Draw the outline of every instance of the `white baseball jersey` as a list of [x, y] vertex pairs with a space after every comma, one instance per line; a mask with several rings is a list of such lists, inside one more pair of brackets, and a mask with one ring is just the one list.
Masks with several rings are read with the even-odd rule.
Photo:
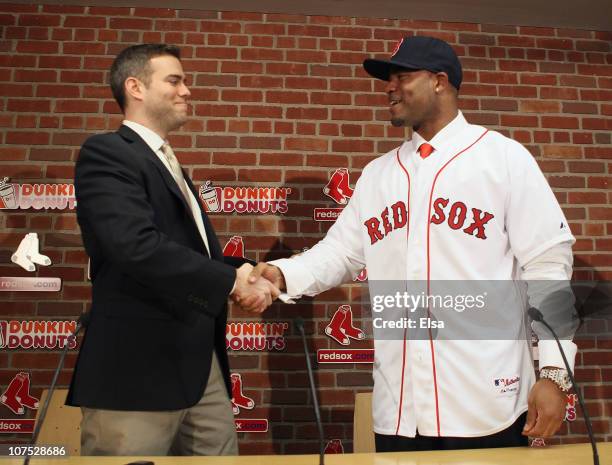
[[[468, 123], [461, 113], [429, 142], [436, 150], [427, 159], [421, 159], [417, 150], [423, 139], [417, 134], [397, 148], [368, 164], [357, 183], [351, 200], [323, 240], [300, 256], [271, 262], [283, 270], [289, 296], [313, 295], [351, 280], [366, 265], [369, 281], [398, 280], [433, 282], [437, 280], [512, 280], [526, 263], [558, 244], [571, 244], [574, 240], [562, 211], [534, 159], [524, 147], [499, 133]], [[505, 308], [499, 324], [513, 327], [513, 340], [412, 340], [375, 338], [373, 416], [375, 433], [413, 437], [418, 429], [420, 435], [472, 437], [493, 434], [510, 426], [527, 408], [528, 391], [535, 381], [530, 345], [524, 340], [524, 301], [522, 297], [516, 308]], [[540, 365], [556, 365], [558, 354], [540, 348]], [[569, 347], [571, 360], [575, 354], [575, 347]]]

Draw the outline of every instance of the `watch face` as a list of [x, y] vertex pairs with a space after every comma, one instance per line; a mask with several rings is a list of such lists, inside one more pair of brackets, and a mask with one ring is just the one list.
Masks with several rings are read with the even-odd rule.
[[564, 388], [567, 389], [571, 388], [572, 385], [571, 380], [568, 374], [566, 373], [561, 376], [561, 383]]

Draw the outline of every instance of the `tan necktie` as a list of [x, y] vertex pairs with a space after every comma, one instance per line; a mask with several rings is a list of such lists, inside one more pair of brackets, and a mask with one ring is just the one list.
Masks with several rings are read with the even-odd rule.
[[189, 194], [187, 188], [182, 170], [178, 161], [172, 149], [168, 143], [164, 143], [161, 148], [161, 150], [169, 164], [171, 172], [188, 205], [192, 206], [191, 205]]
[[195, 221], [207, 251], [210, 256], [210, 249], [204, 225], [201, 219], [201, 213], [192, 201], [192, 197], [189, 193], [181, 167], [172, 149], [168, 143], [164, 143], [160, 149], [168, 162], [172, 175], [182, 193]]

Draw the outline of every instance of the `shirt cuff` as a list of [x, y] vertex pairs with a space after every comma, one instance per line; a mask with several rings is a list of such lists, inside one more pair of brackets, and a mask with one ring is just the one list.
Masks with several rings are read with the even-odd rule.
[[310, 273], [300, 264], [294, 259], [280, 259], [267, 262], [270, 264], [278, 267], [283, 274], [286, 287], [286, 293], [289, 298], [293, 300], [301, 298], [305, 291], [307, 289], [314, 284], [314, 279]]
[[[555, 340], [540, 340], [538, 343], [539, 365], [540, 369], [544, 367], [556, 367], [566, 369], [564, 362], [556, 342]], [[577, 352], [577, 347], [575, 343], [569, 340], [560, 340], [561, 346], [565, 354], [572, 373], [574, 372], [575, 357]]]

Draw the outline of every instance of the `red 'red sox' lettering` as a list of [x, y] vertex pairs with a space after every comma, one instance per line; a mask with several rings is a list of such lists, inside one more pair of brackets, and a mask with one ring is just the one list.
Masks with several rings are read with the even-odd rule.
[[[457, 230], [463, 227], [467, 218], [468, 207], [462, 202], [458, 201], [452, 204], [447, 217], [445, 210], [449, 203], [449, 199], [437, 198], [433, 203], [434, 213], [431, 218], [432, 223], [438, 225], [446, 221], [451, 229]], [[472, 235], [483, 240], [487, 238], [485, 234], [485, 225], [495, 216], [488, 212], [484, 212], [477, 208], [471, 208], [472, 218], [472, 223], [462, 231], [471, 236]]]
[[377, 217], [372, 217], [364, 222], [372, 245], [382, 239], [394, 230], [402, 228], [407, 225], [408, 214], [407, 207], [403, 201], [399, 201], [389, 207], [387, 207], [380, 213], [380, 219]]

